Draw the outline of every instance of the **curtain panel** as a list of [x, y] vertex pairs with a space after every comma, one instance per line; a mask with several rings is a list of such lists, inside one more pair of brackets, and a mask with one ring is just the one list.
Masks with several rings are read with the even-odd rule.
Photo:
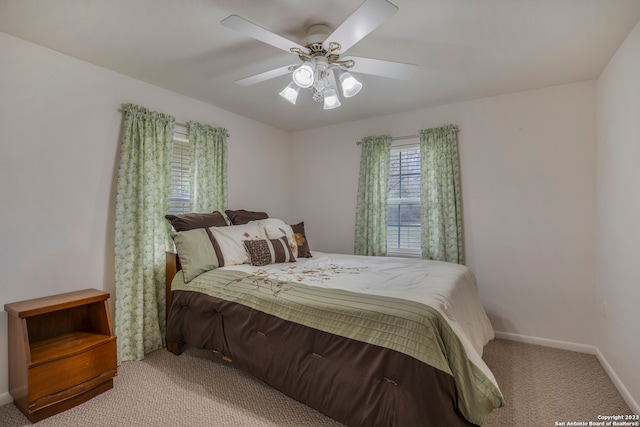
[[463, 264], [463, 236], [460, 175], [457, 141], [457, 125], [448, 125], [443, 127], [420, 130], [421, 167], [421, 229], [422, 257], [426, 259], [438, 260]]
[[116, 195], [115, 232], [115, 331], [117, 336], [118, 361], [141, 360], [147, 352], [162, 348], [165, 323], [165, 251], [171, 247], [170, 227], [164, 216], [168, 210], [170, 189], [170, 166], [175, 118], [165, 114], [150, 111], [140, 106], [128, 104], [125, 109], [120, 148], [120, 159]]
[[359, 181], [357, 197], [354, 254], [359, 255], [385, 256], [387, 252], [387, 217], [389, 170], [391, 139], [390, 135], [364, 137], [362, 141], [362, 146], [359, 176]]
[[189, 132], [189, 141], [191, 145], [191, 192], [190, 196], [192, 212], [211, 212], [217, 210], [223, 212], [227, 207], [227, 132], [226, 128], [215, 128], [209, 125], [201, 124], [191, 120], [188, 124]]

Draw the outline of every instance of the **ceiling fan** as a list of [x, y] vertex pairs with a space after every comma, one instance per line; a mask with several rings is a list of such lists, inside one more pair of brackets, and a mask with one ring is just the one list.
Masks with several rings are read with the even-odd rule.
[[345, 52], [398, 11], [398, 7], [386, 0], [365, 0], [333, 33], [328, 26], [320, 24], [311, 26], [307, 32], [307, 36], [301, 44], [294, 42], [261, 27], [237, 15], [232, 15], [222, 20], [221, 25], [244, 34], [252, 38], [296, 55], [300, 62], [281, 67], [236, 81], [238, 85], [247, 86], [262, 82], [292, 72], [292, 81], [279, 94], [294, 105], [301, 89], [311, 89], [315, 101], [324, 103], [324, 109], [332, 109], [340, 106], [341, 102], [336, 91], [337, 84], [334, 72], [338, 74], [338, 80], [342, 89], [342, 95], [346, 98], [356, 95], [363, 85], [348, 71], [405, 80], [409, 79], [417, 69], [417, 65], [383, 60], [350, 56], [344, 56]]

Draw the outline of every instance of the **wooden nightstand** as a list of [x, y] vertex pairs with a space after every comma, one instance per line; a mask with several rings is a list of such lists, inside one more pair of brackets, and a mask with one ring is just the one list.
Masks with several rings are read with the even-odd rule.
[[8, 314], [9, 390], [17, 407], [33, 422], [56, 414], [84, 402], [113, 387], [113, 379], [117, 374], [116, 338], [114, 334], [107, 303], [109, 293], [91, 289], [7, 304], [3, 307]]

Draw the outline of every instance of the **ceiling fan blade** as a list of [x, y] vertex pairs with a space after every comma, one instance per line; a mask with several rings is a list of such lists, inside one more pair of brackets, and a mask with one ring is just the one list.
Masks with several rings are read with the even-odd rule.
[[255, 75], [242, 79], [236, 81], [235, 83], [242, 86], [248, 86], [252, 85], [289, 73], [289, 68], [291, 65], [280, 67], [272, 70]]
[[352, 59], [355, 61], [355, 65], [348, 70], [354, 72], [379, 76], [403, 80], [407, 80], [411, 78], [418, 68], [418, 65], [389, 61], [359, 57], [340, 58], [342, 59]]
[[231, 15], [219, 22], [226, 27], [244, 34], [254, 39], [283, 50], [289, 53], [291, 48], [295, 47], [307, 52], [307, 49], [299, 44], [291, 41], [283, 37], [261, 27], [237, 15]]
[[365, 0], [323, 43], [324, 49], [328, 51], [330, 42], [337, 42], [342, 46], [341, 53], [345, 52], [372, 31], [393, 15], [398, 11], [398, 7], [386, 0]]

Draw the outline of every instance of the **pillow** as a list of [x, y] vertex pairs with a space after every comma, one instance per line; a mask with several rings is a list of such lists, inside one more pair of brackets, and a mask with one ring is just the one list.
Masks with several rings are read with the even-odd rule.
[[185, 284], [189, 282], [197, 276], [205, 272], [219, 267], [224, 265], [224, 260], [222, 256], [220, 248], [208, 228], [198, 228], [190, 230], [177, 232], [173, 232], [172, 235], [180, 261], [184, 277]]
[[312, 256], [309, 246], [308, 241], [305, 234], [304, 225], [304, 221], [299, 223], [291, 226], [297, 246], [297, 257], [302, 258], [311, 258]]
[[274, 218], [270, 218], [254, 221], [256, 223], [262, 228], [268, 239], [276, 239], [285, 236], [294, 257], [298, 257], [298, 249], [293, 230], [291, 227], [282, 220]]
[[180, 232], [173, 232], [172, 235], [181, 264], [185, 283], [189, 282], [202, 273], [227, 265], [238, 265], [249, 261], [243, 242], [245, 240], [266, 238], [259, 226], [255, 224], [248, 225], [203, 228], [199, 228]]
[[284, 236], [278, 239], [252, 240], [244, 241], [244, 245], [249, 256], [251, 265], [258, 266], [262, 266], [275, 263], [295, 262], [296, 260], [291, 250], [285, 237]]
[[266, 239], [267, 237], [263, 230], [255, 223], [249, 223], [251, 224], [235, 225], [224, 227], [213, 227], [209, 228], [215, 240], [219, 246], [222, 254], [223, 260], [219, 266], [232, 265], [238, 265], [249, 262], [243, 241], [248, 240]]
[[177, 232], [186, 231], [198, 228], [208, 228], [214, 226], [226, 226], [228, 225], [222, 213], [217, 211], [210, 213], [191, 213], [179, 215], [165, 215], [166, 218]]
[[231, 221], [232, 225], [239, 225], [246, 224], [251, 221], [269, 218], [268, 214], [264, 212], [259, 212], [243, 210], [226, 210], [225, 213]]

